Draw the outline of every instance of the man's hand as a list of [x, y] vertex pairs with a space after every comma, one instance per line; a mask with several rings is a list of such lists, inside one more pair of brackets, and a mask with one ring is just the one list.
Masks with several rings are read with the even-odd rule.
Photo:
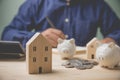
[[115, 44], [115, 40], [111, 38], [104, 38], [104, 39], [100, 41], [103, 43], [107, 43], [114, 42]]
[[65, 37], [64, 33], [60, 30], [54, 28], [50, 28], [46, 30], [41, 33], [49, 42], [52, 46], [53, 47], [57, 47], [58, 42], [57, 44], [58, 37], [59, 38], [65, 39]]

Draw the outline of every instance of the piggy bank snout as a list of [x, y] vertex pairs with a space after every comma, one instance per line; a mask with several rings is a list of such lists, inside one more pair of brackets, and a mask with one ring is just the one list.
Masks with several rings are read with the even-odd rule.
[[65, 48], [61, 50], [63, 51], [61, 52], [65, 53], [69, 53], [69, 50], [66, 48]]

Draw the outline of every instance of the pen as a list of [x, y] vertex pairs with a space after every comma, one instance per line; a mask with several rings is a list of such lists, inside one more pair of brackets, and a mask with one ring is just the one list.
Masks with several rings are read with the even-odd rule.
[[52, 22], [47, 16], [46, 18], [48, 22], [52, 28], [55, 28], [55, 26]]
[[[46, 18], [48, 22], [52, 28], [56, 28], [54, 24], [52, 22], [48, 17], [48, 15]], [[66, 40], [68, 37], [68, 35], [65, 35]]]

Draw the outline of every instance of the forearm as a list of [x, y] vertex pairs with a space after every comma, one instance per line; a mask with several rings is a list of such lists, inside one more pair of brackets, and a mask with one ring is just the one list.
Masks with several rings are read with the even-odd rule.
[[20, 31], [13, 29], [7, 30], [5, 29], [4, 31], [1, 39], [3, 40], [10, 41], [19, 41], [22, 45], [25, 49], [26, 42], [34, 35], [34, 32], [32, 32]]
[[113, 39], [109, 37], [105, 38], [100, 41], [103, 43], [108, 43], [112, 42], [116, 43], [117, 42]]

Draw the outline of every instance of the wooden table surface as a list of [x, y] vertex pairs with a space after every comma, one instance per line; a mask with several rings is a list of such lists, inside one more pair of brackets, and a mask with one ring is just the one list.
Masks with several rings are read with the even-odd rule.
[[[102, 68], [99, 66], [95, 66], [94, 68], [90, 69], [82, 70], [78, 70], [74, 68], [66, 68], [63, 66], [61, 66], [61, 65], [63, 61], [64, 60], [61, 60], [59, 55], [55, 54], [53, 54], [53, 60], [52, 65], [53, 65], [52, 69], [53, 69], [52, 73], [42, 74], [28, 74], [26, 68], [26, 64], [25, 60], [23, 61], [17, 60], [13, 61], [15, 60], [4, 60], [0, 61], [0, 80], [120, 80], [120, 68], [119, 68], [115, 70], [111, 70], [103, 68]], [[85, 58], [85, 55], [81, 54], [82, 55], [77, 55], [77, 57], [82, 57], [84, 56]]]

